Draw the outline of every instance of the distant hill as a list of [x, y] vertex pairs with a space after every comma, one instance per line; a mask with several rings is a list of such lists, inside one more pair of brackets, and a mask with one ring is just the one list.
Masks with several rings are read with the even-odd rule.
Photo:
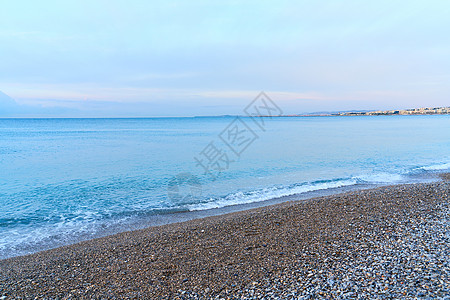
[[15, 112], [19, 111], [20, 107], [13, 99], [1, 91], [0, 92], [0, 116], [5, 116]]

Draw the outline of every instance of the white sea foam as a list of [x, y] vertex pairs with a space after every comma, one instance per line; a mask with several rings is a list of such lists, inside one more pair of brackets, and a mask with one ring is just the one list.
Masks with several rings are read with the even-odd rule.
[[375, 184], [382, 183], [398, 183], [403, 181], [404, 180], [404, 176], [400, 174], [392, 173], [380, 172], [382, 173], [378, 173], [363, 175], [355, 177], [359, 182]]
[[54, 223], [49, 223], [39, 226], [24, 226], [19, 229], [7, 230], [0, 232], [0, 259], [18, 255], [23, 255], [35, 252], [38, 250], [44, 250], [96, 237], [96, 234], [113, 226], [124, 226], [127, 218], [106, 221], [95, 217], [95, 213], [88, 212], [79, 215], [77, 218], [69, 219], [62, 218], [60, 222]]
[[437, 164], [428, 166], [421, 167], [419, 168], [428, 171], [438, 171], [450, 169], [450, 163], [445, 163], [441, 164]]
[[211, 199], [208, 202], [189, 205], [188, 209], [192, 211], [199, 210], [203, 210], [217, 208], [234, 205], [245, 204], [264, 201], [273, 199], [283, 197], [315, 191], [354, 185], [358, 183], [356, 179], [344, 179], [340, 180], [319, 182], [297, 185], [286, 187], [276, 187], [268, 188], [247, 192], [236, 192], [223, 197]]
[[391, 184], [400, 183], [405, 181], [405, 177], [401, 174], [381, 172], [381, 173], [368, 174], [345, 179], [339, 179], [300, 184], [288, 186], [282, 186], [266, 188], [247, 192], [241, 192], [232, 193], [223, 197], [211, 198], [206, 202], [191, 204], [186, 207], [189, 210], [194, 211], [218, 208], [235, 205], [245, 204], [270, 200], [272, 199], [310, 192], [350, 186], [358, 184]]

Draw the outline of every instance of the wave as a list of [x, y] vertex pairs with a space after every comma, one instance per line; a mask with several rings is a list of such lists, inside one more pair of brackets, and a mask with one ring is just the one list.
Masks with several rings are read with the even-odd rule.
[[215, 198], [211, 198], [206, 202], [188, 205], [188, 209], [192, 211], [211, 209], [234, 205], [245, 204], [264, 201], [309, 192], [354, 185], [358, 183], [356, 179], [337, 179], [339, 180], [321, 181], [310, 183], [298, 184], [285, 187], [281, 186], [261, 189], [248, 192], [238, 192], [230, 194], [224, 197]]
[[363, 175], [356, 177], [359, 183], [379, 184], [388, 183], [399, 183], [405, 180], [405, 176], [401, 174], [381, 172], [382, 173], [378, 173]]
[[450, 163], [444, 163], [440, 164], [436, 164], [427, 166], [423, 166], [418, 168], [419, 169], [427, 171], [441, 171], [450, 169]]
[[392, 184], [405, 182], [406, 178], [403, 174], [387, 173], [382, 172], [380, 173], [376, 173], [346, 178], [308, 182], [286, 186], [278, 186], [246, 192], [239, 191], [222, 197], [211, 198], [200, 203], [194, 203], [184, 206], [191, 211], [195, 211], [219, 208], [235, 205], [239, 205], [265, 201], [288, 196], [304, 194], [310, 192], [332, 189], [353, 186], [360, 184]]
[[[408, 182], [408, 174], [382, 172], [374, 173], [350, 177], [299, 183], [284, 186], [282, 185], [263, 188], [255, 190], [234, 192], [224, 196], [220, 196], [203, 199], [197, 199], [192, 202], [165, 207], [142, 207], [124, 211], [115, 211], [110, 214], [104, 214], [81, 210], [74, 212], [75, 218], [64, 218], [63, 220], [47, 219], [45, 223], [35, 227], [27, 222], [21, 222], [9, 230], [5, 230], [0, 233], [0, 259], [21, 254], [25, 254], [66, 244], [95, 237], [100, 233], [105, 232], [113, 233], [120, 232], [120, 229], [128, 228], [135, 218], [143, 217], [147, 218], [151, 215], [165, 215], [177, 212], [199, 211], [260, 202], [296, 195], [300, 195], [310, 192], [323, 191], [360, 185], [396, 184]], [[423, 170], [442, 170], [450, 168], [450, 164], [442, 164], [422, 167]]]

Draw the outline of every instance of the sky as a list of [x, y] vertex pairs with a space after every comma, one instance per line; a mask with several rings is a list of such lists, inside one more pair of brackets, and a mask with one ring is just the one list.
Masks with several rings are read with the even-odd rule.
[[3, 116], [119, 117], [150, 116], [182, 116], [239, 114], [263, 90], [287, 114], [323, 111], [393, 109], [450, 105], [450, 40], [447, 35], [450, 25], [450, 2], [442, 0], [405, 1], [337, 1], [251, 1], [168, 1], [105, 0], [47, 1], [0, 0], [0, 90], [17, 102], [17, 110], [3, 110]]

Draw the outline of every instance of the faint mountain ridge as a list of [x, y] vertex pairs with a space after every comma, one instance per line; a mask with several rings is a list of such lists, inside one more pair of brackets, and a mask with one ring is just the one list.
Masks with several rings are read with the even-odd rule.
[[16, 103], [16, 101], [12, 98], [6, 94], [4, 92], [0, 91], [0, 116], [2, 116], [17, 112], [20, 110], [20, 105]]

